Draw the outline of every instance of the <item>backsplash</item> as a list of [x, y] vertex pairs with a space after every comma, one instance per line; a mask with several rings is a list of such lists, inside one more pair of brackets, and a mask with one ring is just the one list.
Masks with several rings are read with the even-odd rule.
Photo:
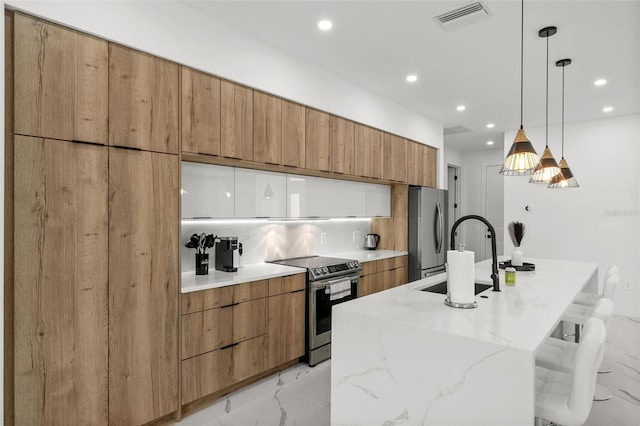
[[[181, 235], [182, 271], [195, 271], [195, 250], [184, 247], [191, 235], [200, 233], [213, 234], [219, 237], [226, 236], [237, 236], [239, 243], [243, 244], [242, 264], [249, 264], [286, 258], [325, 254], [358, 249], [363, 249], [365, 235], [370, 232], [371, 219], [335, 219], [331, 220], [297, 221], [237, 220], [182, 220]], [[212, 269], [214, 266], [214, 248], [208, 250]], [[322, 234], [326, 235], [326, 244], [321, 244]], [[352, 241], [356, 232], [356, 242]]]

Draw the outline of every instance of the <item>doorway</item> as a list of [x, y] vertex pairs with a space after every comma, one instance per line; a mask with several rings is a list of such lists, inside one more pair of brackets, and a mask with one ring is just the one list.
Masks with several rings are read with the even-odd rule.
[[[504, 248], [504, 177], [498, 173], [502, 165], [485, 165], [484, 169], [483, 190], [484, 216], [494, 227], [496, 234], [496, 246], [498, 255], [503, 254]], [[491, 258], [491, 239], [487, 228], [483, 253], [483, 259]]]

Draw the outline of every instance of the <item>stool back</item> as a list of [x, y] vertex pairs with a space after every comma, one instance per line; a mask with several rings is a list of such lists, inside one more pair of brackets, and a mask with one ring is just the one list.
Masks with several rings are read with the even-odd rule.
[[583, 334], [575, 358], [575, 366], [573, 372], [572, 383], [568, 403], [568, 407], [577, 420], [576, 424], [581, 424], [585, 422], [588, 417], [592, 405], [595, 389], [597, 372], [603, 358], [606, 333], [606, 329], [602, 320], [598, 318], [592, 317], [587, 321], [583, 330]]
[[605, 279], [602, 297], [613, 300], [617, 287], [619, 283], [619, 276], [616, 272], [608, 275]]
[[614, 307], [613, 302], [610, 298], [603, 297], [596, 302], [594, 309], [591, 316], [602, 320], [605, 326], [605, 330], [608, 330], [611, 319], [613, 317], [613, 313]]

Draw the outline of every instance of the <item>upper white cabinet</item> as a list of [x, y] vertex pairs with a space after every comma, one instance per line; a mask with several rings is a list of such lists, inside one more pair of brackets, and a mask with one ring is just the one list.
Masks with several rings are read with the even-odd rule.
[[269, 172], [247, 169], [235, 168], [235, 188], [236, 192], [235, 203], [235, 217], [248, 218], [282, 218], [286, 217], [286, 175], [282, 173]]
[[182, 162], [182, 189], [181, 193], [182, 207], [181, 217], [186, 218], [234, 218], [234, 200], [235, 196], [234, 183], [234, 168], [206, 164]]
[[360, 182], [356, 182], [343, 180], [336, 180], [336, 200], [333, 217], [366, 217], [366, 184]]
[[335, 216], [336, 194], [336, 181], [332, 179], [287, 174], [287, 217], [292, 218], [302, 218], [317, 217], [328, 218]]
[[391, 217], [391, 202], [390, 187], [389, 185], [375, 184], [366, 183], [366, 217]]

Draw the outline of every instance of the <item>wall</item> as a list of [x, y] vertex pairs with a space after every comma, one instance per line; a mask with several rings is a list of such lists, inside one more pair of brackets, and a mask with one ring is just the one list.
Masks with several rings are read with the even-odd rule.
[[[525, 257], [540, 257], [597, 262], [600, 267], [600, 279], [609, 265], [616, 264], [620, 267], [621, 286], [618, 290], [615, 299], [616, 313], [640, 318], [640, 293], [638, 288], [640, 235], [639, 218], [640, 206], [638, 165], [640, 161], [639, 143], [640, 139], [640, 114], [586, 122], [570, 123], [565, 125], [565, 156], [580, 185], [577, 189], [552, 190], [540, 185], [528, 184], [528, 177], [505, 177], [505, 222], [519, 220], [526, 224], [526, 231], [522, 246]], [[561, 154], [559, 126], [550, 126], [550, 149], [558, 159]], [[527, 134], [538, 151], [542, 151], [544, 140], [544, 128], [527, 129]], [[509, 148], [514, 137], [514, 132], [505, 135], [505, 153]], [[510, 240], [505, 231], [506, 253], [511, 251]], [[525, 206], [530, 206], [531, 211], [525, 212]], [[626, 282], [631, 289], [623, 289]]]

